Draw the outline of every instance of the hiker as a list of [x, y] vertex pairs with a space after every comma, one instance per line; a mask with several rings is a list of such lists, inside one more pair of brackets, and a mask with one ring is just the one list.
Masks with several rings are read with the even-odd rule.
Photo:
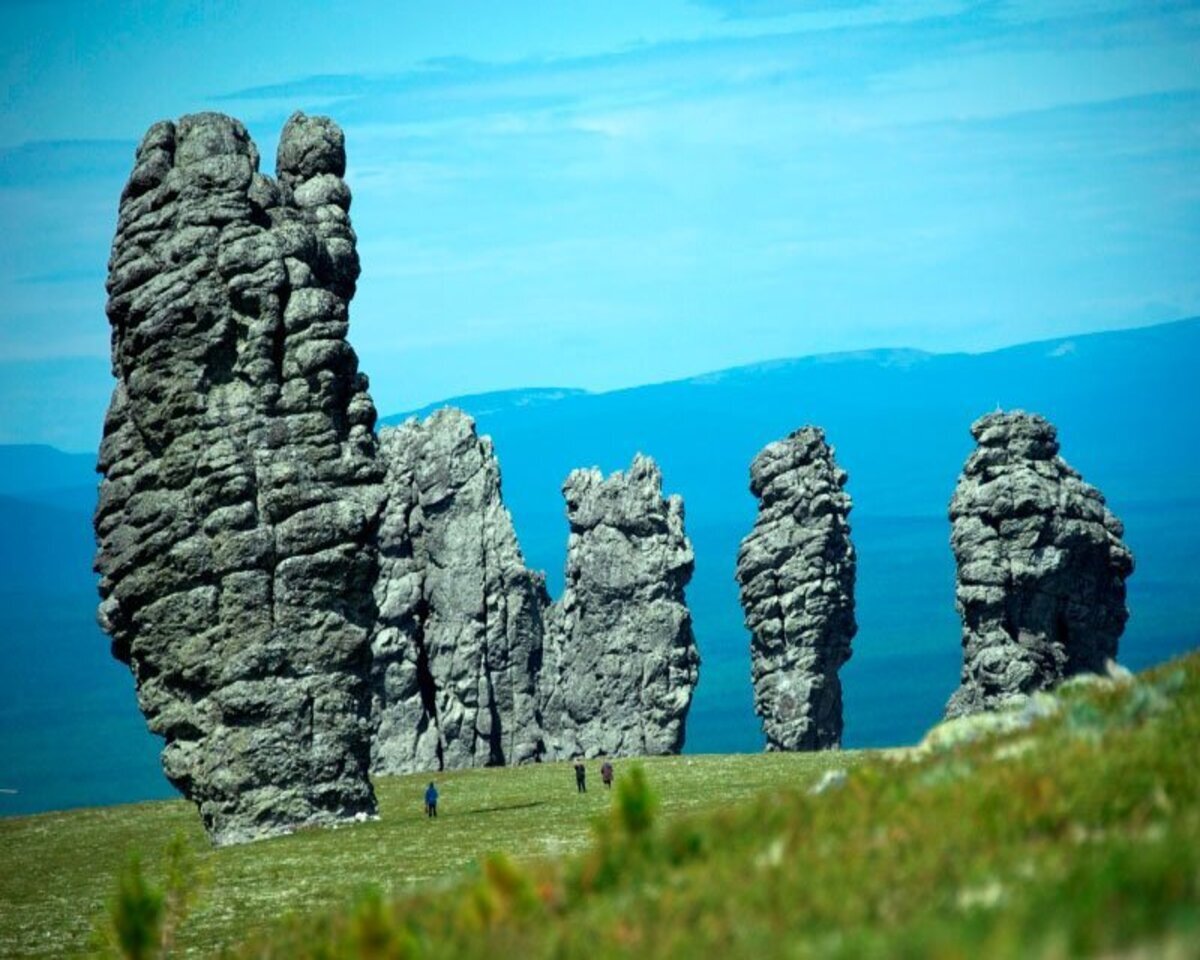
[[611, 762], [606, 759], [601, 768], [601, 773], [602, 781], [607, 789], [611, 789], [614, 771]]
[[586, 769], [582, 759], [577, 759], [574, 766], [577, 788], [577, 792], [581, 793], [586, 792]]
[[437, 818], [437, 812], [438, 792], [433, 782], [430, 782], [425, 793], [425, 804], [426, 814], [428, 818]]

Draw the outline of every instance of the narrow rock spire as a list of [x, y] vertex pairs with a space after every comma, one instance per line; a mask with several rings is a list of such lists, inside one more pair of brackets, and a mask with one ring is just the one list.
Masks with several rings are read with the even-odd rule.
[[373, 772], [392, 773], [520, 763], [539, 759], [542, 751], [536, 692], [542, 658], [542, 615], [548, 600], [542, 575], [526, 569], [510, 516], [502, 501], [499, 465], [489, 438], [477, 436], [473, 419], [455, 408], [442, 408], [422, 422], [415, 419], [380, 432], [380, 452], [387, 466], [387, 503], [379, 534], [380, 574], [375, 591], [381, 618], [373, 642]]
[[856, 561], [848, 520], [852, 500], [844, 489], [848, 474], [837, 465], [821, 429], [807, 425], [783, 440], [767, 445], [750, 465], [750, 490], [759, 501], [759, 513], [753, 529], [740, 544], [736, 571], [747, 628], [751, 631], [751, 667], [756, 711], [762, 719], [767, 750], [815, 750], [839, 748], [843, 729], [842, 689], [837, 670], [851, 657], [851, 641], [857, 630], [854, 612]]

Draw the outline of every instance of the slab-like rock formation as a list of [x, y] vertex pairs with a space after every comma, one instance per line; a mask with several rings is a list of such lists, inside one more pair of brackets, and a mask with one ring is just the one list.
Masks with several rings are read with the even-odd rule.
[[549, 757], [647, 755], [679, 752], [684, 740], [686, 717], [698, 675], [699, 658], [683, 593], [694, 567], [694, 554], [684, 531], [683, 502], [677, 495], [663, 500], [660, 471], [652, 459], [638, 454], [629, 470], [604, 478], [598, 470], [573, 470], [563, 486], [570, 529], [564, 594], [547, 615], [542, 715]]
[[359, 274], [341, 130], [328, 119], [295, 114], [283, 129], [275, 180], [258, 172], [258, 153], [241, 123], [219, 114], [200, 114], [152, 126], [137, 149], [135, 167], [123, 192], [108, 278], [114, 388], [97, 465], [103, 476], [96, 516], [101, 626], [111, 635], [113, 653], [133, 669], [139, 702], [151, 730], [165, 738], [162, 763], [169, 779], [196, 804], [214, 843], [235, 842], [375, 813], [369, 778], [369, 667], [382, 471], [376, 459], [375, 411], [347, 337], [347, 308]]
[[1123, 526], [1106, 507], [1104, 498], [1061, 458], [1055, 427], [1040, 416], [1017, 411], [985, 415], [970, 427], [979, 445], [967, 460], [950, 504], [951, 542], [957, 564], [956, 602], [963, 624], [963, 663], [961, 685], [947, 704], [947, 718], [995, 708], [1081, 672], [1104, 673], [1108, 659], [1114, 658], [1127, 617], [1125, 580], [1133, 570], [1133, 557], [1122, 541]]
[[843, 725], [842, 689], [837, 670], [851, 657], [851, 641], [857, 630], [854, 612], [856, 561], [848, 520], [852, 500], [843, 488], [847, 479], [819, 428], [809, 426], [765, 447], [750, 464], [750, 490], [759, 501], [759, 512], [754, 528], [740, 544], [736, 572], [746, 624], [751, 633], [751, 666], [756, 711], [762, 719], [767, 750], [820, 750], [840, 747]]
[[422, 423], [414, 419], [380, 433], [380, 449], [387, 466], [387, 504], [379, 535], [380, 574], [375, 591], [381, 618], [373, 642], [373, 771], [391, 773], [519, 763], [538, 759], [542, 753], [536, 690], [542, 659], [542, 613], [548, 602], [543, 577], [525, 568], [509, 512], [501, 501], [500, 469], [489, 438], [478, 438], [472, 418], [453, 408], [442, 408]]

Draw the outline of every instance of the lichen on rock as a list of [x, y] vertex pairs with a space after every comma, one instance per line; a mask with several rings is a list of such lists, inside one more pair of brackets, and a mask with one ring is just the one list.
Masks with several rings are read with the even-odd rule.
[[540, 759], [542, 749], [536, 691], [542, 660], [542, 615], [548, 600], [542, 575], [526, 569], [510, 516], [502, 501], [499, 465], [489, 438], [477, 436], [473, 419], [455, 408], [442, 408], [422, 422], [415, 419], [380, 432], [380, 450], [387, 467], [387, 503], [379, 534], [380, 572], [376, 587], [380, 621], [373, 640], [373, 771], [389, 773], [520, 763]]
[[978, 419], [970, 429], [978, 445], [965, 464], [950, 504], [951, 542], [957, 565], [956, 603], [962, 622], [963, 665], [960, 685], [945, 709], [948, 718], [996, 708], [1082, 672], [1106, 673], [1127, 619], [1125, 580], [1133, 571], [1133, 556], [1122, 540], [1123, 526], [1108, 509], [1103, 496], [1061, 458], [1055, 426], [1036, 414], [1017, 411], [992, 413]]
[[99, 618], [117, 657], [130, 665], [148, 727], [164, 738], [163, 767], [170, 781], [197, 804], [206, 829], [215, 843], [232, 843], [375, 813], [369, 778], [368, 674], [382, 472], [375, 455], [375, 410], [345, 334], [359, 266], [350, 216], [342, 132], [330, 119], [295, 114], [283, 128], [275, 179], [258, 172], [258, 152], [240, 121], [209, 112], [153, 125], [143, 139], [121, 201], [107, 284], [114, 387], [97, 466], [103, 477], [94, 520], [101, 599]]
[[546, 616], [546, 653], [542, 678], [542, 716], [550, 758], [665, 754], [679, 752], [684, 742], [686, 718], [698, 675], [699, 657], [683, 592], [694, 568], [694, 553], [684, 531], [683, 501], [678, 495], [663, 499], [661, 473], [652, 458], [638, 454], [627, 471], [604, 477], [598, 469], [572, 471], [563, 485], [569, 528], [564, 594]]
[[751, 669], [756, 713], [761, 717], [768, 750], [814, 750], [839, 748], [843, 729], [843, 704], [839, 668], [851, 657], [851, 642], [857, 630], [854, 612], [856, 561], [848, 520], [852, 502], [844, 487], [847, 479], [820, 429], [809, 425], [762, 449], [750, 465], [750, 490], [760, 502], [754, 529], [743, 539], [738, 552], [736, 572], [747, 627], [751, 633]]

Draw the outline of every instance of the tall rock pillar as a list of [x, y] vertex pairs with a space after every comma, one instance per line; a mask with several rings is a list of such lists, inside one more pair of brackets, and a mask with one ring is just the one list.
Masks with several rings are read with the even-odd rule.
[[550, 757], [652, 755], [679, 752], [684, 742], [686, 717], [698, 675], [699, 657], [683, 592], [695, 566], [693, 551], [684, 531], [683, 501], [678, 495], [663, 499], [661, 473], [653, 460], [639, 453], [628, 470], [604, 478], [598, 470], [574, 470], [563, 485], [570, 528], [564, 594], [547, 615], [542, 711]]
[[329, 119], [295, 114], [282, 131], [275, 179], [258, 172], [258, 153], [241, 122], [209, 112], [153, 125], [142, 141], [121, 201], [107, 284], [114, 386], [97, 467], [103, 476], [95, 520], [101, 601], [99, 615], [116, 657], [130, 665], [148, 727], [164, 738], [163, 767], [170, 781], [195, 803], [214, 843], [233, 843], [375, 813], [369, 776], [369, 633], [374, 622], [375, 528], [380, 510], [382, 470], [376, 458], [375, 411], [346, 333], [359, 265], [350, 221], [343, 132]]
[[837, 464], [821, 429], [809, 426], [763, 448], [750, 465], [751, 491], [759, 501], [759, 513], [753, 529], [740, 544], [736, 571], [747, 628], [751, 631], [751, 668], [756, 712], [761, 717], [768, 750], [820, 750], [840, 747], [843, 725], [842, 690], [838, 671], [851, 655], [851, 641], [857, 630], [854, 612], [856, 561], [848, 520], [852, 501], [844, 489], [848, 475]]
[[381, 571], [375, 590], [381, 619], [373, 640], [373, 769], [381, 774], [520, 763], [540, 759], [542, 750], [536, 691], [542, 663], [542, 616], [548, 600], [542, 575], [526, 569], [509, 513], [501, 499], [500, 468], [489, 438], [477, 436], [473, 419], [455, 408], [443, 408], [421, 423], [415, 419], [380, 432], [381, 453], [386, 464], [388, 499], [379, 535]]

